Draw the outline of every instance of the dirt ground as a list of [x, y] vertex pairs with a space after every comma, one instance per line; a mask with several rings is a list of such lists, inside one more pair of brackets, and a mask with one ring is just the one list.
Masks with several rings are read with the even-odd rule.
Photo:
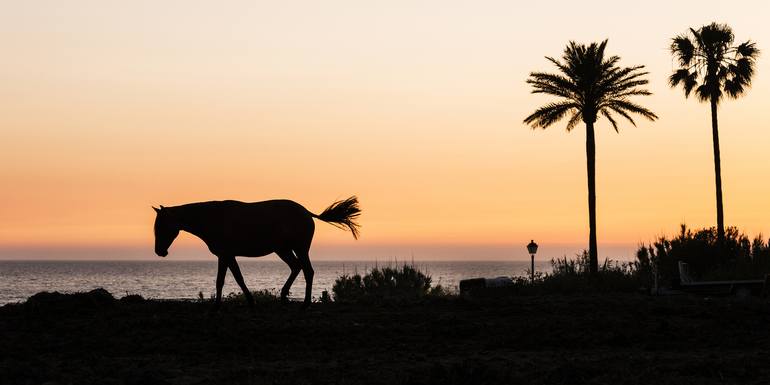
[[23, 304], [0, 307], [0, 384], [466, 384], [737, 384], [770, 383], [770, 301], [758, 298], [651, 297], [638, 294], [529, 296], [477, 300], [454, 298], [407, 304], [314, 304], [309, 311], [301, 311], [299, 304], [262, 303], [253, 315], [241, 304], [229, 303], [216, 315], [207, 315], [210, 303], [153, 301], [130, 298], [115, 301], [108, 296], [44, 296]]

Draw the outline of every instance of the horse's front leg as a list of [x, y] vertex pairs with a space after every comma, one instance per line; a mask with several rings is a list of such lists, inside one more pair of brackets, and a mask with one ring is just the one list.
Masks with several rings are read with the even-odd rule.
[[217, 312], [221, 305], [222, 290], [226, 273], [228, 267], [228, 263], [227, 259], [222, 257], [218, 257], [218, 268], [216, 280], [216, 297], [214, 306], [211, 311], [213, 312]]
[[228, 258], [228, 265], [237, 283], [242, 290], [243, 293], [249, 307], [254, 311], [254, 301], [253, 297], [251, 293], [245, 284], [242, 274], [236, 261], [234, 256], [233, 257]]

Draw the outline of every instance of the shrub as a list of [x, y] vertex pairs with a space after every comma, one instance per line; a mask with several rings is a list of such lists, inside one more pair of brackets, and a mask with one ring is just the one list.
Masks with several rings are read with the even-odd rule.
[[392, 267], [374, 268], [363, 276], [359, 274], [349, 275], [345, 274], [336, 279], [332, 289], [334, 301], [351, 302], [365, 300], [400, 299], [412, 300], [424, 297], [428, 295], [446, 295], [446, 290], [439, 285], [431, 287], [432, 278], [413, 266], [405, 264], [401, 267]]
[[145, 300], [141, 295], [135, 294], [127, 294], [127, 295], [123, 297], [118, 300], [122, 303], [132, 304], [141, 303], [145, 302]]
[[351, 276], [347, 274], [344, 274], [337, 278], [332, 288], [333, 297], [335, 301], [356, 301], [364, 297], [365, 291], [363, 280], [360, 274], [355, 274]]
[[621, 262], [607, 258], [599, 267], [598, 273], [592, 277], [589, 273], [589, 254], [584, 250], [582, 254], [578, 254], [575, 259], [557, 258], [552, 260], [552, 274], [543, 277], [544, 285], [550, 286], [554, 289], [561, 287], [568, 289], [596, 291], [636, 291], [643, 283], [640, 274], [639, 264], [635, 262]]
[[106, 307], [114, 305], [115, 299], [112, 294], [102, 288], [98, 288], [87, 292], [80, 292], [64, 294], [57, 292], [40, 292], [28, 298], [24, 305], [34, 310], [78, 311], [82, 309], [89, 308], [93, 309]]
[[[279, 303], [279, 298], [273, 290], [261, 289], [263, 290], [253, 291], [251, 293], [256, 304], [260, 304]], [[242, 292], [236, 293], [232, 292], [223, 298], [223, 301], [228, 302], [246, 303], [245, 297]]]
[[619, 262], [606, 258], [596, 275], [590, 275], [589, 270], [589, 257], [587, 251], [584, 251], [573, 258], [556, 258], [551, 260], [552, 270], [550, 274], [536, 272], [533, 280], [528, 276], [513, 277], [513, 285], [509, 287], [486, 289], [481, 294], [495, 297], [506, 293], [517, 295], [523, 294], [527, 295], [592, 293], [601, 292], [630, 292], [637, 291], [643, 284], [639, 274], [638, 262]]
[[761, 233], [751, 241], [746, 235], [734, 227], [727, 227], [724, 240], [721, 245], [717, 238], [717, 232], [714, 227], [695, 230], [689, 229], [683, 223], [678, 235], [670, 239], [665, 236], [648, 245], [640, 245], [637, 251], [637, 262], [642, 270], [651, 278], [656, 269], [662, 283], [677, 284], [679, 279], [678, 266], [679, 261], [688, 263], [692, 277], [701, 280], [740, 279], [759, 279], [770, 272], [770, 244], [764, 241]]
[[454, 296], [454, 293], [447, 289], [443, 286], [439, 284], [430, 288], [427, 294], [428, 297], [435, 298], [446, 298]]

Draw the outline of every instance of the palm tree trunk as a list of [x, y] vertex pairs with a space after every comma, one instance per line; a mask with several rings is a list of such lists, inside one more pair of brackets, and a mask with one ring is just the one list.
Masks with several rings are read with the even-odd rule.
[[711, 101], [712, 133], [713, 137], [714, 164], [715, 172], [716, 194], [717, 218], [717, 229], [718, 241], [721, 246], [724, 239], [725, 232], [724, 227], [722, 190], [721, 169], [721, 160], [718, 130], [717, 109], [717, 99], [712, 96]]
[[586, 140], [587, 168], [588, 190], [589, 222], [589, 271], [592, 276], [598, 273], [598, 259], [596, 229], [596, 204], [595, 181], [595, 139], [593, 122], [586, 124], [586, 131], [587, 135]]

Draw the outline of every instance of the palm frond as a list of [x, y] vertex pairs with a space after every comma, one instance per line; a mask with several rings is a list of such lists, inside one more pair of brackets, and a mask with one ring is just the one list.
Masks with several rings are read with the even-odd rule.
[[623, 109], [616, 106], [609, 106], [608, 108], [613, 111], [619, 115], [620, 115], [630, 122], [633, 126], [636, 126], [636, 124], [632, 117], [625, 111]]
[[[592, 43], [591, 46], [592, 47], [596, 46], [596, 51], [597, 57], [601, 57], [600, 58], [604, 56], [604, 52], [608, 43], [608, 39], [604, 39], [597, 47], [596, 43]], [[615, 56], [614, 55], [611, 59], [613, 58], [618, 59], [614, 61], [620, 60], [619, 59], [619, 57]]]
[[695, 90], [695, 94], [701, 102], [705, 102], [710, 101], [713, 96], [719, 103], [722, 93], [721, 89], [718, 84], [706, 83], [701, 83]]
[[640, 115], [641, 115], [651, 121], [652, 121], [658, 118], [657, 115], [648, 109], [639, 105], [624, 99], [615, 99], [609, 106]]
[[671, 52], [678, 60], [681, 66], [689, 66], [693, 59], [695, 55], [695, 46], [691, 40], [687, 36], [683, 35], [679, 35], [672, 39], [672, 43], [670, 48]]
[[[619, 61], [620, 61], [620, 57], [615, 55], [611, 56], [611, 57], [604, 59], [603, 64], [602, 62], [603, 69], [607, 70], [612, 69], [620, 70], [624, 70], [627, 68], [620, 68], [616, 66]], [[634, 67], [629, 67], [633, 70]]]
[[546, 56], [545, 58], [548, 60], [553, 64], [565, 75], [569, 78], [574, 78], [574, 73], [571, 68], [570, 68], [557, 60], [551, 57]]
[[[639, 78], [647, 75], [647, 72], [639, 71], [645, 66], [635, 66], [633, 67], [620, 68], [616, 67], [608, 70], [598, 86], [599, 89], [607, 89], [609, 90], [620, 91], [624, 88], [628, 88], [637, 86], [647, 84], [647, 80]], [[635, 84], [634, 82], [640, 82]]]
[[689, 95], [693, 89], [698, 84], [697, 79], [697, 72], [693, 71], [693, 73], [686, 69], [680, 69], [675, 72], [669, 78], [669, 83], [671, 87], [674, 87], [681, 83], [682, 83], [686, 98], [690, 96]]
[[566, 129], [567, 131], [571, 131], [581, 120], [582, 122], [582, 113], [578, 110], [576, 110], [568, 122]]
[[613, 97], [618, 98], [625, 98], [629, 96], [633, 96], [637, 95], [646, 96], [651, 95], [653, 94], [649, 91], [644, 89], [635, 89], [637, 88], [621, 92], [613, 95]]
[[524, 123], [531, 125], [532, 128], [546, 128], [555, 123], [565, 116], [569, 112], [579, 107], [580, 106], [573, 102], [562, 102], [560, 103], [550, 103], [537, 109], [534, 113], [525, 118]]
[[740, 96], [744, 91], [744, 87], [739, 81], [732, 79], [727, 79], [724, 84], [724, 90], [726, 94], [730, 97], [734, 99]]
[[[612, 124], [613, 128], [616, 132], [619, 132], [617, 123], [610, 113], [606, 110], [608, 109], [602, 109], [601, 111], [602, 115], [606, 117], [610, 122]], [[632, 122], [633, 124], [633, 119]]]
[[760, 52], [755, 43], [749, 40], [736, 46], [735, 49], [738, 55], [748, 58], [756, 58]]
[[647, 79], [638, 79], [634, 80], [624, 80], [614, 85], [609, 89], [607, 90], [607, 94], [616, 97], [617, 95], [628, 91], [637, 89], [636, 87], [647, 85], [649, 83]]
[[544, 93], [567, 98], [576, 98], [579, 94], [579, 89], [567, 78], [561, 75], [538, 72], [534, 72], [530, 74], [530, 78], [526, 82], [534, 87], [532, 93]]
[[699, 35], [702, 43], [712, 49], [717, 48], [715, 49], [723, 48], [730, 45], [734, 40], [734, 36], [731, 28], [725, 24], [712, 23], [700, 28]]
[[750, 84], [750, 80], [754, 73], [754, 64], [752, 60], [746, 57], [742, 57], [733, 64], [729, 65], [729, 71], [733, 78], [737, 78], [741, 80], [746, 82], [746, 84]]

